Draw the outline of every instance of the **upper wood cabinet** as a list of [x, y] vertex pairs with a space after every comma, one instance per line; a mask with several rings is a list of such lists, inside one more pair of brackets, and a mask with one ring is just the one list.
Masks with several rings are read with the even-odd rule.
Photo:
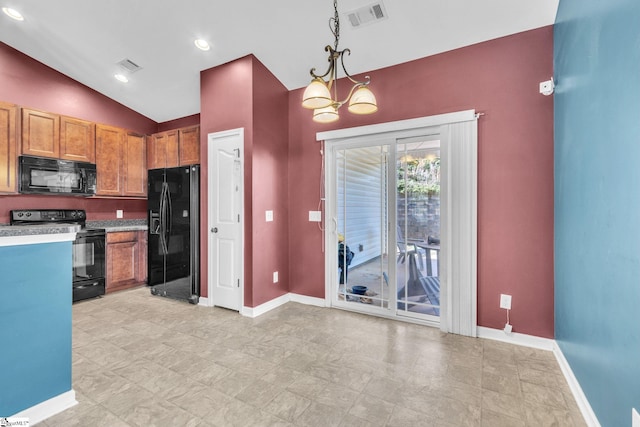
[[124, 129], [97, 124], [96, 127], [96, 142], [95, 146], [97, 177], [97, 195], [112, 196], [119, 196], [123, 194], [122, 150], [125, 133]]
[[146, 197], [146, 188], [147, 174], [146, 157], [147, 153], [145, 136], [124, 130], [120, 128], [97, 124], [96, 129], [96, 157], [97, 179], [97, 196], [121, 196]]
[[200, 163], [200, 158], [199, 154], [200, 148], [200, 137], [199, 126], [195, 126], [162, 132], [151, 135], [148, 144], [148, 152], [147, 161], [148, 169], [167, 168]]
[[200, 127], [198, 126], [179, 129], [179, 165], [181, 166], [185, 165], [198, 164], [200, 163]]
[[60, 119], [60, 115], [30, 109], [22, 108], [22, 154], [45, 157], [59, 158], [59, 139]]
[[22, 154], [83, 162], [95, 163], [95, 125], [91, 122], [32, 109], [22, 108]]
[[71, 160], [83, 162], [95, 163], [95, 124], [87, 121], [61, 116], [60, 121], [60, 134], [59, 153], [61, 159]]
[[16, 139], [17, 126], [18, 108], [16, 105], [0, 102], [0, 192], [5, 193], [13, 193], [17, 192], [16, 174], [17, 166], [17, 137]]
[[147, 164], [149, 169], [164, 168], [178, 166], [178, 158], [179, 154], [178, 147], [178, 130], [172, 130], [151, 135], [148, 150]]
[[146, 136], [128, 132], [125, 137], [123, 150], [124, 172], [124, 188], [123, 195], [128, 196], [135, 196], [146, 197], [147, 191], [147, 172], [146, 159], [147, 153]]

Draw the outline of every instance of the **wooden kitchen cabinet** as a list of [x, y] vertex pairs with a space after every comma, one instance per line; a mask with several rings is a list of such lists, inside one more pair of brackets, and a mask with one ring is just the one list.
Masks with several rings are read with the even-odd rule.
[[31, 109], [22, 108], [22, 154], [82, 162], [95, 163], [95, 127], [94, 123], [87, 121]]
[[64, 116], [60, 116], [60, 123], [59, 159], [71, 160], [81, 162], [95, 163], [95, 124], [91, 122]]
[[146, 163], [147, 153], [146, 136], [129, 132], [125, 135], [122, 158], [124, 163], [123, 169], [124, 175], [124, 183], [123, 196], [131, 196], [146, 197], [147, 193], [147, 168]]
[[147, 165], [148, 169], [167, 168], [200, 163], [200, 126], [192, 126], [158, 133], [151, 135], [148, 144], [148, 148]]
[[106, 254], [107, 260], [106, 283], [106, 293], [112, 292], [142, 285], [146, 282], [146, 231], [126, 231], [124, 232], [108, 232], [107, 237]]
[[119, 196], [123, 194], [122, 150], [125, 133], [123, 129], [110, 126], [100, 125], [96, 125], [96, 145], [97, 195], [110, 196]]
[[17, 192], [17, 184], [16, 180], [17, 174], [17, 139], [16, 134], [17, 130], [18, 106], [12, 104], [0, 102], [0, 193], [13, 193]]
[[120, 128], [102, 125], [96, 125], [96, 157], [97, 179], [97, 196], [106, 196], [146, 197], [147, 166], [146, 162], [147, 156], [146, 137]]
[[22, 154], [44, 157], [59, 158], [59, 145], [60, 115], [49, 113], [31, 109], [22, 108]]
[[200, 163], [200, 127], [197, 126], [179, 129], [179, 166], [187, 165], [198, 164]]
[[172, 130], [151, 135], [148, 150], [147, 165], [148, 169], [167, 168], [179, 166], [178, 132], [178, 130]]

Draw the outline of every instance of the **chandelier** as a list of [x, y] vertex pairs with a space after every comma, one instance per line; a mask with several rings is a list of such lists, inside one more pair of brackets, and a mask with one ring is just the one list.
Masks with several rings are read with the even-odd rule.
[[[329, 53], [328, 58], [329, 66], [326, 72], [322, 75], [315, 74], [315, 67], [310, 70], [312, 80], [303, 93], [302, 107], [313, 110], [313, 121], [321, 123], [329, 123], [338, 120], [339, 116], [338, 109], [348, 102], [348, 111], [355, 114], [370, 114], [376, 112], [378, 108], [376, 102], [375, 96], [368, 87], [371, 77], [365, 76], [365, 81], [357, 81], [347, 72], [344, 63], [344, 56], [351, 53], [349, 49], [338, 50], [340, 25], [337, 4], [337, 0], [334, 0], [334, 17], [329, 19], [329, 25], [334, 37], [334, 46], [327, 45], [324, 50]], [[338, 101], [337, 84], [338, 62], [339, 62], [345, 75], [353, 84], [346, 98], [342, 101]]]

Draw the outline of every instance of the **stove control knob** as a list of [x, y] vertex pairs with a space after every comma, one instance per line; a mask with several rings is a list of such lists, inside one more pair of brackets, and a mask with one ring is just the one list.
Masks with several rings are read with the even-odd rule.
[[76, 211], [72, 211], [71, 213], [71, 217], [74, 218], [75, 218], [77, 214]]
[[19, 217], [21, 217], [25, 214], [22, 212], [18, 212], [17, 215]]
[[30, 211], [29, 213], [28, 211], [26, 214], [27, 217], [30, 217], [31, 215]]

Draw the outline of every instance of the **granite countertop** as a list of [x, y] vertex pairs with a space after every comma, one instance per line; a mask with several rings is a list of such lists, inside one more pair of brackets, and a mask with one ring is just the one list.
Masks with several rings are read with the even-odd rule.
[[108, 232], [132, 231], [147, 230], [148, 228], [146, 219], [131, 219], [127, 220], [123, 219], [117, 219], [115, 220], [89, 221], [86, 222], [86, 228], [97, 228], [104, 229]]
[[52, 224], [32, 225], [28, 226], [23, 225], [13, 226], [4, 224], [0, 226], [0, 237], [7, 237], [24, 236], [39, 235], [56, 234], [75, 233], [81, 230], [79, 225], [62, 224], [58, 225]]

